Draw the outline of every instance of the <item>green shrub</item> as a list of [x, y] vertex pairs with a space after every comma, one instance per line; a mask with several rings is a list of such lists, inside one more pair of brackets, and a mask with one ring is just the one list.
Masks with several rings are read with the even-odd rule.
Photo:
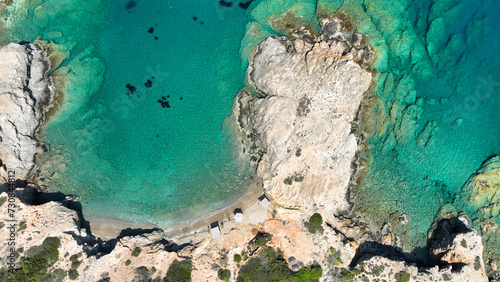
[[128, 258], [125, 262], [125, 265], [128, 266], [131, 264], [131, 260], [129, 259]]
[[134, 250], [133, 250], [131, 255], [135, 257], [138, 257], [141, 252], [141, 248], [139, 247], [135, 247]]
[[341, 281], [345, 281], [354, 279], [356, 276], [364, 272], [364, 270], [362, 269], [355, 269], [349, 270], [344, 268], [341, 270], [341, 274], [342, 276], [340, 278]]
[[186, 260], [182, 261], [175, 260], [170, 266], [164, 279], [163, 278], [163, 282], [187, 282], [191, 281], [192, 263], [190, 260]]
[[26, 253], [26, 257], [21, 258], [19, 266], [20, 268], [10, 275], [10, 281], [14, 282], [35, 281], [46, 281], [50, 274], [46, 271], [58, 260], [59, 254], [58, 249], [60, 245], [60, 239], [57, 237], [46, 237], [41, 246], [36, 246], [29, 249]]
[[239, 263], [243, 260], [242, 259], [241, 255], [237, 254], [235, 254], [234, 257], [234, 262]]
[[48, 275], [46, 281], [63, 281], [66, 276], [67, 276], [67, 272], [65, 270], [61, 269], [55, 269], [53, 272]]
[[321, 266], [313, 265], [312, 266], [304, 267], [299, 270], [296, 274], [296, 278], [300, 281], [317, 281], [322, 277], [323, 273]]
[[290, 178], [286, 178], [284, 181], [284, 184], [289, 185], [291, 185], [293, 182], [292, 178], [288, 177]]
[[304, 176], [298, 176], [293, 179], [297, 182], [302, 182], [304, 180]]
[[310, 224], [321, 225], [323, 224], [323, 220], [321, 215], [318, 213], [314, 213], [316, 214], [313, 214], [310, 218], [309, 222]]
[[339, 249], [338, 252], [335, 248], [331, 247], [330, 250], [329, 257], [330, 263], [334, 263], [335, 265], [339, 265], [343, 263], [342, 259], [341, 258], [341, 252]]
[[322, 226], [323, 222], [322, 216], [318, 213], [315, 213], [310, 217], [309, 222], [306, 222], [305, 225], [308, 228], [309, 232], [313, 233], [314, 234], [318, 232], [323, 232], [324, 230]]
[[71, 280], [76, 280], [79, 276], [79, 274], [77, 270], [75, 269], [70, 269], [68, 272], [68, 278]]
[[465, 248], [467, 248], [467, 242], [464, 238], [461, 242], [461, 246]]
[[301, 149], [300, 148], [298, 149], [297, 150], [295, 154], [296, 157], [300, 157], [301, 155]]
[[396, 273], [395, 277], [397, 282], [406, 282], [410, 281], [410, 274], [406, 272], [402, 271], [397, 273]]
[[317, 281], [322, 275], [322, 269], [318, 266], [310, 266], [301, 268], [297, 273], [290, 270], [286, 261], [280, 253], [271, 248], [265, 247], [258, 254], [251, 257], [239, 271], [237, 282], [251, 282], [274, 281], [310, 282]]
[[451, 279], [448, 274], [444, 273], [442, 276], [444, 281], [451, 281]]
[[143, 266], [141, 266], [137, 268], [136, 267], [135, 271], [137, 275], [135, 280], [142, 281], [148, 281], [150, 280], [150, 276], [155, 272], [153, 270], [151, 274], [147, 267]]
[[0, 207], [6, 202], [7, 198], [8, 197], [1, 197], [0, 200]]
[[26, 221], [21, 221], [19, 224], [19, 230], [23, 230], [27, 228]]
[[260, 247], [262, 247], [270, 241], [272, 237], [270, 234], [266, 233], [261, 233], [259, 232], [254, 239], [255, 244]]
[[481, 259], [478, 255], [477, 257], [476, 255], [474, 263], [474, 268], [476, 271], [480, 270], [481, 266], [482, 266], [481, 263]]
[[80, 266], [81, 262], [81, 261], [78, 260], [79, 255], [75, 254], [73, 254], [70, 258], [69, 260], [71, 261], [71, 267], [72, 269], [76, 269]]
[[375, 266], [371, 268], [371, 274], [378, 277], [378, 275], [379, 277], [384, 270], [386, 268], [382, 265], [380, 266]]
[[231, 279], [231, 274], [229, 270], [225, 269], [222, 269], [222, 268], [218, 270], [218, 278], [221, 280], [225, 281], [229, 281], [230, 277]]

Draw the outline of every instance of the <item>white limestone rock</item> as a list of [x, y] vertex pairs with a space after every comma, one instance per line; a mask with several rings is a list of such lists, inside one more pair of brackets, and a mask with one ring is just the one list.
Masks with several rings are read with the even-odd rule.
[[348, 185], [351, 175], [351, 163], [357, 148], [357, 140], [351, 132], [351, 126], [364, 93], [369, 88], [371, 81], [371, 74], [352, 60], [353, 57], [348, 46], [339, 42], [310, 44], [301, 40], [290, 41], [269, 37], [258, 46], [256, 54], [248, 67], [248, 82], [263, 98], [253, 101], [253, 128], [266, 150], [259, 164], [257, 173], [263, 180], [265, 190], [277, 204], [283, 207], [324, 210], [328, 213], [338, 213], [349, 208], [346, 196]]
[[14, 171], [17, 179], [25, 179], [34, 164], [34, 155], [38, 146], [35, 137], [36, 130], [44, 117], [43, 107], [51, 103], [52, 97], [49, 80], [46, 75], [50, 68], [50, 63], [47, 59], [43, 48], [36, 44], [20, 45], [12, 43], [0, 49], [0, 159], [3, 165], [0, 172], [4, 182], [7, 175], [7, 170]]

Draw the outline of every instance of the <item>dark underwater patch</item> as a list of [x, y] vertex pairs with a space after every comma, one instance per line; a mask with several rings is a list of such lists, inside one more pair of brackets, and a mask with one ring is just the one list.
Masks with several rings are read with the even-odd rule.
[[133, 8], [137, 5], [137, 2], [132, 0], [130, 1], [126, 4], [125, 9], [129, 10]]
[[220, 6], [225, 7], [232, 7], [233, 2], [231, 1], [225, 2], [227, 1], [221, 0], [219, 2], [219, 3]]
[[246, 2], [240, 2], [238, 6], [241, 8], [247, 10], [245, 9], [249, 9], [248, 8], [253, 1], [254, 0], [250, 0]]
[[126, 87], [132, 95], [133, 94], [134, 94], [137, 89], [138, 88], [130, 84], [127, 84]]

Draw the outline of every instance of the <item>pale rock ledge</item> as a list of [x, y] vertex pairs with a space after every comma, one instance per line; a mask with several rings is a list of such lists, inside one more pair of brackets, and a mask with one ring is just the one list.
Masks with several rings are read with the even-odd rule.
[[[253, 100], [252, 130], [258, 137], [265, 151], [259, 164], [257, 173], [263, 180], [265, 190], [278, 205], [290, 208], [313, 209], [326, 211], [325, 215], [330, 214], [337, 214], [349, 208], [346, 196], [349, 181], [351, 177], [351, 164], [357, 149], [357, 139], [351, 131], [351, 126], [361, 102], [363, 94], [371, 85], [371, 73], [361, 67], [353, 60], [359, 50], [340, 41], [326, 42], [311, 44], [299, 39], [291, 42], [281, 38], [270, 37], [258, 46], [256, 53], [248, 69], [248, 83], [256, 94], [264, 97]], [[250, 95], [243, 92], [239, 95]]]

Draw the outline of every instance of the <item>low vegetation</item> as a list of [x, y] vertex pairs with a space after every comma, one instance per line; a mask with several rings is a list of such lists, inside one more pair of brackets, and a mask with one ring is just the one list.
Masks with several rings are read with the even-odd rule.
[[225, 281], [229, 281], [230, 277], [231, 279], [231, 274], [229, 270], [225, 269], [219, 269], [218, 272], [218, 278], [221, 280]]
[[75, 269], [70, 269], [68, 272], [68, 278], [71, 280], [76, 280], [79, 276], [79, 274], [77, 270]]
[[27, 228], [26, 221], [21, 221], [19, 224], [19, 230], [23, 230]]
[[349, 281], [353, 279], [358, 275], [362, 274], [364, 271], [364, 269], [363, 268], [359, 269], [355, 269], [349, 270], [345, 268], [342, 268], [341, 271], [340, 281]]
[[31, 248], [27, 251], [26, 256], [20, 259], [19, 268], [9, 277], [9, 281], [15, 282], [36, 281], [49, 281], [55, 275], [59, 277], [64, 275], [59, 270], [58, 273], [48, 273], [48, 269], [58, 260], [59, 254], [60, 239], [57, 237], [47, 237], [40, 246], [36, 246]]
[[138, 257], [141, 252], [141, 248], [139, 247], [135, 247], [134, 250], [133, 250], [131, 255], [135, 257]]
[[305, 225], [311, 233], [315, 234], [319, 232], [323, 232], [324, 230], [322, 226], [323, 222], [322, 216], [318, 213], [314, 213], [310, 218], [308, 222], [305, 222]]
[[395, 278], [397, 282], [406, 282], [410, 281], [410, 274], [406, 272], [402, 271], [397, 273], [396, 272]]
[[82, 262], [78, 260], [79, 256], [80, 255], [75, 254], [71, 256], [69, 260], [70, 260], [71, 264], [71, 268], [73, 269], [77, 269], [80, 265], [81, 263]]
[[252, 256], [240, 270], [237, 281], [242, 282], [279, 281], [306, 282], [319, 281], [319, 279], [322, 275], [322, 270], [320, 266], [313, 265], [301, 268], [299, 271], [295, 272], [289, 269], [288, 264], [281, 254], [273, 249], [268, 247], [263, 247], [259, 253], [253, 256]]
[[297, 150], [295, 154], [296, 157], [300, 157], [302, 152], [300, 148], [298, 149]]
[[258, 247], [262, 247], [268, 243], [272, 238], [272, 237], [270, 234], [266, 233], [260, 233], [260, 232], [254, 237], [253, 241]]
[[153, 267], [150, 269], [149, 269], [145, 266], [141, 266], [135, 269], [136, 275], [134, 281], [153, 281], [151, 280], [152, 274], [153, 276], [156, 271], [156, 269], [157, 268]]
[[328, 254], [328, 260], [331, 264], [340, 265], [344, 262], [342, 260], [341, 257], [341, 251], [339, 250], [334, 249], [336, 248], [331, 247]]
[[239, 263], [243, 260], [242, 259], [241, 255], [237, 254], [235, 254], [234, 257], [234, 262]]
[[187, 282], [191, 281], [192, 263], [190, 260], [186, 260], [182, 261], [175, 260], [170, 266], [164, 279], [163, 278], [163, 282]]

